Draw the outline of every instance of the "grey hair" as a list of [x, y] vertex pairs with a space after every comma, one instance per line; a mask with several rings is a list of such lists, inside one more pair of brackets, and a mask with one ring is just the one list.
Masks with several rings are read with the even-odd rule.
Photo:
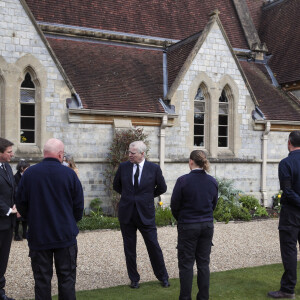
[[138, 150], [139, 154], [140, 153], [146, 152], [147, 148], [147, 147], [143, 141], [136, 141], [132, 142], [129, 146], [130, 147], [132, 147]]

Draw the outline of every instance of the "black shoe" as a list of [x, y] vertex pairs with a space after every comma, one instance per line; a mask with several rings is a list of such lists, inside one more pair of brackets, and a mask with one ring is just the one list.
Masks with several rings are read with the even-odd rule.
[[170, 283], [169, 283], [168, 279], [163, 280], [161, 281], [161, 285], [165, 288], [170, 287]]
[[268, 294], [269, 297], [279, 299], [295, 299], [295, 294], [287, 293], [284, 292], [279, 290], [280, 291], [276, 291], [270, 292]]
[[[22, 238], [18, 235], [17, 234], [14, 238], [15, 241], [22, 241]], [[0, 299], [2, 300], [1, 297]], [[4, 299], [5, 299], [5, 298], [4, 297]]]
[[139, 287], [139, 282], [131, 281], [130, 287], [134, 289], [138, 289]]
[[0, 296], [0, 300], [14, 300], [16, 299], [12, 298], [7, 297], [5, 294]]

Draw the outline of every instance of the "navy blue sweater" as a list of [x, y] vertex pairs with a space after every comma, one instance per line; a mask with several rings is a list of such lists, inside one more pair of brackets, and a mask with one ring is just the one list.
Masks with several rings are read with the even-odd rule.
[[179, 223], [196, 223], [209, 221], [213, 221], [213, 211], [216, 206], [218, 198], [218, 185], [215, 179], [203, 170], [195, 169], [189, 173], [178, 178], [172, 193], [171, 202], [171, 206], [172, 214]]
[[76, 237], [79, 231], [76, 223], [82, 218], [84, 203], [83, 192], [81, 184], [76, 174], [72, 169], [62, 165], [57, 159], [51, 158], [46, 158], [41, 162], [28, 168], [24, 173], [18, 187], [16, 204], [20, 214], [27, 219], [29, 228], [28, 233], [28, 244], [30, 249], [35, 250], [40, 250], [62, 248], [76, 244]]
[[300, 150], [295, 150], [290, 152], [288, 156], [280, 162], [279, 167], [279, 171], [280, 189], [283, 191], [281, 200], [281, 204], [296, 207], [300, 210]]

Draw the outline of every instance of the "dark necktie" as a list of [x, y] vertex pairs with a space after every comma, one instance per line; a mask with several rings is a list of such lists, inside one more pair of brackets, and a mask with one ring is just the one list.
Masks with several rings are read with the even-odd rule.
[[138, 188], [139, 182], [138, 184], [139, 172], [139, 164], [136, 164], [137, 168], [135, 173], [134, 176], [134, 189], [137, 190]]

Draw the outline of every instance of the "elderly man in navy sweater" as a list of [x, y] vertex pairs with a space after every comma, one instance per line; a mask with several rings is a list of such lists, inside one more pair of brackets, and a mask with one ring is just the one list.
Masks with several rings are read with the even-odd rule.
[[75, 172], [70, 168], [65, 167], [61, 164], [64, 154], [64, 145], [60, 140], [54, 139], [49, 139], [44, 146], [44, 160], [37, 164], [28, 168], [24, 174], [19, 184], [17, 195], [17, 208], [20, 214], [27, 219], [29, 227], [28, 234], [29, 255], [31, 259], [32, 268], [35, 282], [35, 300], [51, 300], [51, 281], [53, 274], [53, 256], [54, 258], [58, 282], [58, 291], [59, 299], [70, 300], [76, 299], [75, 292], [77, 251], [77, 244], [76, 237], [79, 231], [76, 223], [82, 218], [84, 203], [82, 186]]

